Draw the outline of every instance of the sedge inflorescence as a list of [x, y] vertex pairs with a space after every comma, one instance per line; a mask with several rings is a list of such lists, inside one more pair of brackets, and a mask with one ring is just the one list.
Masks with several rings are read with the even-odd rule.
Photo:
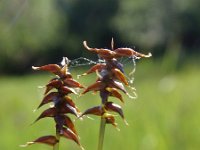
[[124, 93], [129, 96], [130, 96], [124, 86], [129, 86], [129, 83], [125, 75], [124, 69], [122, 64], [120, 63], [118, 59], [125, 57], [139, 58], [144, 57], [150, 57], [151, 55], [150, 53], [147, 55], [140, 53], [137, 52], [130, 48], [120, 48], [114, 49], [114, 42], [112, 38], [111, 45], [111, 49], [97, 48], [91, 48], [88, 46], [86, 41], [83, 42], [84, 47], [89, 51], [94, 53], [97, 54], [104, 63], [98, 63], [90, 68], [87, 72], [82, 75], [88, 75], [88, 74], [96, 72], [96, 73], [98, 77], [95, 83], [87, 87], [82, 94], [84, 94], [90, 91], [99, 92], [100, 94], [101, 101], [101, 105], [90, 108], [85, 111], [82, 115], [82, 116], [87, 115], [95, 115], [100, 116], [104, 119], [107, 124], [111, 124], [115, 127], [117, 127], [117, 123], [115, 121], [115, 115], [111, 114], [111, 112], [115, 112], [115, 113], [119, 114], [126, 124], [127, 124], [126, 120], [125, 120], [123, 111], [120, 105], [119, 105], [107, 100], [110, 96], [115, 97], [121, 101], [121, 102], [125, 102], [124, 101], [120, 92], [120, 91]]
[[[78, 88], [83, 88], [83, 87], [80, 83], [73, 79], [71, 74], [68, 69], [68, 59], [64, 56], [62, 63], [61, 61], [61, 65], [54, 64], [50, 64], [39, 67], [33, 67], [34, 70], [38, 70], [47, 71], [56, 75], [56, 77], [50, 80], [45, 89], [44, 97], [42, 101], [38, 107], [38, 109], [44, 105], [49, 103], [51, 102], [53, 103], [53, 107], [49, 108], [42, 112], [40, 116], [37, 118], [35, 122], [41, 119], [48, 117], [50, 117], [54, 119], [56, 126], [55, 124], [56, 132], [56, 136], [51, 135], [43, 136], [37, 139], [32, 142], [29, 142], [24, 146], [29, 145], [36, 143], [40, 143], [47, 144], [54, 147], [58, 142], [59, 144], [60, 136], [72, 140], [77, 143], [80, 147], [82, 149], [83, 149], [79, 141], [78, 135], [73, 122], [67, 114], [72, 114], [79, 118], [80, 114], [80, 110], [77, 107], [73, 101], [69, 96], [69, 94], [77, 94], [75, 89]], [[52, 92], [53, 88], [55, 90]]]

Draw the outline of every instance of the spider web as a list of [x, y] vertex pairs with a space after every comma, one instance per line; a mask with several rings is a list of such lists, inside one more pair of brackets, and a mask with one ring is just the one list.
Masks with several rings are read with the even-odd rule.
[[94, 61], [86, 58], [84, 57], [79, 57], [79, 58], [71, 60], [69, 60], [69, 68], [81, 67], [82, 66], [94, 65], [100, 62], [96, 61]]
[[[127, 94], [129, 98], [133, 99], [137, 98], [136, 90], [133, 84], [134, 80], [134, 74], [136, 70], [136, 61], [137, 57], [132, 57], [126, 58], [128, 57], [123, 57], [119, 59], [119, 62], [123, 65], [124, 73], [124, 74], [128, 81], [129, 85], [128, 87], [133, 95], [132, 94], [130, 95], [129, 93]], [[70, 60], [69, 61], [69, 69], [72, 68], [80, 67], [84, 66], [93, 65], [101, 63], [105, 63], [105, 61], [101, 59], [95, 60], [97, 61], [93, 60], [83, 57], [81, 57], [76, 59]], [[76, 76], [79, 78], [81, 75]]]

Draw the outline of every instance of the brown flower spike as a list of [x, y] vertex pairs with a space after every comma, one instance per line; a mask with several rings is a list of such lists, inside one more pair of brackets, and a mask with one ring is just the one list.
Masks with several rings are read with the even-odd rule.
[[[94, 115], [101, 116], [101, 119], [105, 119], [104, 120], [106, 124], [111, 124], [115, 127], [117, 127], [117, 124], [115, 122], [115, 116], [110, 113], [112, 112], [117, 113], [125, 122], [126, 123], [123, 112], [121, 106], [116, 104], [112, 102], [109, 102], [108, 99], [111, 96], [118, 98], [121, 102], [125, 102], [124, 101], [121, 94], [120, 95], [120, 91], [128, 95], [129, 95], [124, 86], [124, 85], [129, 86], [129, 83], [125, 76], [123, 66], [118, 60], [119, 58], [124, 57], [139, 58], [144, 57], [146, 58], [151, 57], [151, 52], [147, 55], [137, 52], [130, 48], [120, 48], [114, 49], [114, 43], [112, 38], [111, 45], [111, 49], [97, 48], [91, 48], [88, 46], [86, 41], [83, 42], [84, 47], [89, 51], [94, 53], [97, 54], [104, 63], [99, 63], [91, 67], [86, 73], [85, 73], [81, 75], [85, 75], [96, 72], [98, 77], [97, 81], [93, 84], [89, 86], [84, 90], [82, 94], [84, 94], [90, 91], [99, 91], [101, 99], [101, 105], [90, 108], [83, 113], [82, 116], [87, 115]], [[101, 147], [101, 148], [98, 149], [102, 149], [102, 145], [98, 147]]]
[[[50, 117], [54, 119], [56, 126], [55, 124], [56, 132], [56, 136], [50, 135], [41, 137], [37, 139], [32, 142], [29, 142], [24, 146], [29, 145], [36, 143], [41, 143], [49, 145], [54, 147], [58, 142], [59, 144], [60, 136], [61, 136], [74, 141], [75, 142], [79, 145], [82, 150], [83, 148], [79, 141], [78, 135], [73, 122], [67, 114], [72, 114], [78, 117], [80, 113], [79, 109], [77, 108], [75, 104], [72, 100], [68, 95], [72, 93], [76, 94], [75, 88], [83, 88], [83, 86], [78, 82], [72, 78], [72, 76], [68, 70], [68, 59], [64, 57], [62, 63], [61, 61], [61, 65], [54, 64], [50, 64], [39, 67], [33, 67], [34, 70], [38, 70], [47, 71], [56, 75], [56, 77], [50, 80], [48, 84], [46, 85], [45, 94], [43, 99], [41, 103], [39, 104], [38, 109], [44, 105], [51, 102], [54, 104], [52, 108], [49, 108], [42, 112], [40, 116], [37, 118], [35, 122], [41, 119], [48, 117]], [[53, 91], [51, 90], [56, 89]]]

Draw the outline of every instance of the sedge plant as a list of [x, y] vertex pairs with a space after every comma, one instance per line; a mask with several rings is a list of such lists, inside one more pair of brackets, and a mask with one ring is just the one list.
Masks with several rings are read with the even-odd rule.
[[78, 88], [83, 88], [83, 87], [80, 83], [73, 79], [73, 78], [68, 69], [68, 65], [69, 61], [65, 56], [63, 60], [60, 65], [54, 64], [50, 64], [39, 67], [33, 67], [34, 70], [48, 71], [48, 72], [52, 73], [56, 76], [50, 80], [45, 87], [45, 90], [44, 97], [41, 102], [37, 109], [38, 109], [44, 105], [49, 103], [51, 102], [53, 103], [53, 107], [49, 108], [42, 112], [40, 116], [35, 120], [35, 122], [40, 120], [41, 119], [49, 117], [53, 118], [55, 122], [55, 135], [48, 135], [40, 137], [35, 140], [31, 142], [27, 142], [27, 144], [22, 146], [26, 146], [38, 143], [46, 144], [52, 146], [53, 150], [59, 150], [59, 147], [60, 137], [64, 137], [68, 139], [72, 140], [78, 144], [82, 150], [83, 150], [83, 148], [80, 143], [79, 141], [79, 137], [76, 130], [73, 122], [70, 118], [68, 114], [70, 114], [74, 115], [77, 117], [81, 116], [80, 115], [80, 111], [79, 110], [73, 101], [69, 96], [69, 94], [77, 94], [75, 89]]
[[97, 48], [90, 48], [85, 40], [83, 43], [84, 47], [89, 51], [98, 55], [101, 60], [93, 66], [85, 73], [79, 76], [89, 75], [87, 74], [95, 73], [97, 74], [97, 78], [96, 82], [84, 89], [81, 95], [85, 94], [91, 91], [95, 92], [99, 92], [101, 104], [88, 109], [84, 112], [82, 114], [73, 101], [69, 96], [69, 94], [77, 94], [75, 88], [84, 88], [78, 81], [74, 80], [71, 74], [68, 69], [69, 61], [65, 56], [60, 65], [56, 64], [50, 64], [39, 67], [33, 67], [34, 70], [48, 71], [56, 76], [48, 82], [45, 87], [44, 97], [41, 102], [37, 109], [48, 103], [53, 103], [53, 107], [51, 107], [42, 112], [40, 116], [36, 119], [34, 123], [41, 119], [49, 117], [54, 119], [55, 123], [55, 135], [48, 135], [40, 137], [35, 140], [22, 146], [26, 146], [38, 143], [46, 144], [52, 146], [53, 150], [59, 150], [60, 137], [64, 137], [68, 139], [72, 140], [79, 145], [79, 147], [83, 150], [83, 148], [80, 143], [79, 138], [74, 123], [71, 119], [68, 114], [72, 114], [79, 118], [81, 118], [86, 115], [93, 115], [100, 116], [100, 122], [99, 137], [98, 146], [97, 150], [103, 150], [103, 146], [104, 136], [106, 124], [111, 124], [117, 129], [118, 129], [113, 112], [118, 114], [124, 121], [127, 126], [128, 124], [125, 119], [123, 111], [121, 106], [108, 100], [110, 96], [114, 97], [118, 99], [124, 104], [124, 101], [121, 93], [125, 93], [128, 97], [133, 98], [127, 91], [125, 86], [135, 89], [130, 85], [132, 81], [127, 79], [123, 64], [119, 60], [124, 57], [133, 59], [146, 58], [151, 57], [151, 52], [147, 55], [137, 52], [130, 48], [118, 48], [114, 49], [114, 42], [112, 38], [111, 45], [111, 49]]
[[131, 98], [131, 96], [127, 91], [124, 86], [130, 86], [125, 74], [123, 66], [119, 61], [122, 57], [130, 57], [133, 59], [138, 59], [142, 57], [151, 57], [151, 52], [147, 55], [140, 53], [137, 52], [130, 48], [120, 48], [114, 49], [114, 42], [112, 38], [111, 45], [111, 49], [97, 48], [91, 48], [88, 46], [86, 41], [83, 42], [84, 47], [89, 51], [98, 55], [101, 60], [100, 63], [98, 63], [91, 67], [86, 73], [82, 74], [83, 75], [87, 75], [91, 73], [95, 73], [95, 71], [97, 75], [97, 79], [95, 83], [89, 86], [84, 90], [82, 94], [84, 94], [90, 91], [99, 92], [101, 103], [99, 106], [95, 106], [86, 110], [81, 116], [88, 115], [93, 115], [100, 116], [101, 118], [100, 124], [99, 135], [98, 150], [102, 150], [103, 149], [103, 145], [105, 129], [106, 124], [111, 124], [118, 129], [117, 127], [117, 123], [115, 121], [115, 115], [111, 112], [117, 113], [124, 121], [126, 125], [127, 123], [125, 119], [123, 111], [121, 106], [110, 101], [109, 102], [109, 97], [111, 96], [115, 97], [121, 101], [123, 103], [125, 102], [124, 101], [120, 92], [120, 91], [127, 95]]

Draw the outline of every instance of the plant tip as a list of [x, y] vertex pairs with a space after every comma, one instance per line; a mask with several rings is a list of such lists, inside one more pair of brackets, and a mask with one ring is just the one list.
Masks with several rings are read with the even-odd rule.
[[18, 145], [21, 147], [27, 147], [29, 145], [34, 144], [34, 142], [27, 142], [27, 143], [23, 145]]
[[124, 118], [124, 121], [125, 125], [129, 126], [129, 124]]
[[149, 52], [148, 57], [151, 57], [152, 55], [152, 53], [150, 53]]
[[32, 66], [33, 71], [34, 70], [38, 70], [40, 68], [38, 67]]
[[80, 146], [81, 150], [86, 150], [81, 146]]

